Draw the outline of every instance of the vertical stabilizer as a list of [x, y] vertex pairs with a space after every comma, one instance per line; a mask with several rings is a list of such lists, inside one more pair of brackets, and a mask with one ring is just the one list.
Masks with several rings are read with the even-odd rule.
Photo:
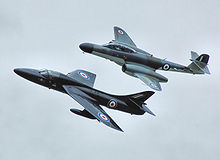
[[190, 68], [194, 75], [195, 74], [210, 74], [210, 72], [207, 66], [208, 64], [209, 59], [209, 55], [207, 54], [201, 54], [200, 56], [195, 52], [191, 51], [191, 59], [189, 59], [193, 62], [187, 67]]

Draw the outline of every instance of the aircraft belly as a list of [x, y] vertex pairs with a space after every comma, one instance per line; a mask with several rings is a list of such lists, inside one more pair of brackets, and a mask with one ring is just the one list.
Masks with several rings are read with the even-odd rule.
[[97, 56], [102, 57], [106, 59], [110, 59], [108, 60], [115, 62], [117, 64], [122, 66], [125, 62], [123, 59], [116, 57], [108, 55], [107, 54], [94, 51], [91, 53]]

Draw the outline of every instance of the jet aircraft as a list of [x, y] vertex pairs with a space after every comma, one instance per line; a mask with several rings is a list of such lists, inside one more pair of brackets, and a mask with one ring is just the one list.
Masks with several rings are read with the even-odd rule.
[[129, 95], [123, 96], [119, 96], [108, 94], [93, 88], [96, 76], [96, 75], [90, 72], [83, 70], [78, 70], [71, 72], [66, 75], [55, 71], [49, 70], [41, 70], [22, 68], [18, 68], [13, 71], [20, 76], [28, 80], [38, 84], [63, 93], [67, 94], [84, 107], [84, 110], [80, 110], [72, 108], [70, 111], [78, 115], [91, 119], [96, 119], [99, 121], [112, 128], [124, 132], [101, 107], [100, 105], [105, 106], [108, 108], [121, 111], [132, 114], [141, 115], [146, 112], [154, 116], [154, 114], [146, 105], [145, 101], [155, 93], [151, 91], [147, 91]]
[[132, 40], [124, 30], [118, 27], [114, 27], [114, 33], [115, 39], [106, 44], [102, 45], [95, 44], [91, 43], [83, 43], [79, 45], [80, 49], [85, 52], [108, 59], [123, 67], [122, 68], [122, 71], [131, 76], [138, 78], [151, 88], [158, 91], [162, 90], [159, 82], [166, 82], [169, 80], [162, 75], [156, 72], [156, 70], [172, 71], [188, 73], [195, 74], [210, 74], [207, 64], [209, 59], [209, 55], [205, 54], [199, 55], [195, 52], [191, 51], [191, 63], [187, 66], [182, 65], [168, 61], [165, 59], [156, 58], [151, 54], [143, 50], [138, 48]]

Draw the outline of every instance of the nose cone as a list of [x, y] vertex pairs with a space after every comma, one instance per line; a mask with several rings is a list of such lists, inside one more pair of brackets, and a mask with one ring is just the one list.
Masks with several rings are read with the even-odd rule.
[[13, 70], [15, 71], [14, 72], [18, 75], [26, 79], [30, 80], [35, 79], [41, 77], [42, 77], [39, 72], [40, 71], [33, 69], [21, 68], [17, 68]]
[[14, 72], [18, 75], [22, 77], [23, 77], [28, 74], [29, 70], [30, 69], [21, 68], [18, 68], [14, 69]]
[[91, 53], [92, 52], [94, 47], [93, 48], [93, 44], [89, 43], [83, 43], [79, 45], [79, 48], [83, 51], [89, 53]]

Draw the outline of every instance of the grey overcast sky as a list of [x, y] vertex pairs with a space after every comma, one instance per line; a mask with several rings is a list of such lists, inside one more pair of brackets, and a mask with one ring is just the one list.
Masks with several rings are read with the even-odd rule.
[[[76, 0], [39, 0], [35, 1], [27, 0], [1, 0], [0, 5], [0, 45], [1, 87], [0, 94], [1, 98], [0, 105], [0, 159], [5, 160], [19, 159], [24, 160], [47, 160], [94, 159], [119, 160], [123, 159], [156, 160], [167, 159], [186, 160], [218, 160], [220, 156], [220, 107], [219, 103], [220, 93], [220, 0], [139, 0], [135, 1], [129, 0], [94, 1]], [[105, 43], [113, 39], [113, 28], [116, 24], [126, 30], [137, 46], [151, 53], [155, 56], [186, 65], [190, 63], [189, 59], [191, 50], [201, 53], [210, 53], [209, 67], [212, 75], [193, 75], [169, 72], [159, 72], [168, 78], [169, 82], [162, 85], [163, 91], [155, 94], [147, 101], [149, 108], [157, 115], [156, 117], [146, 114], [142, 116], [130, 115], [122, 112], [114, 111], [104, 108], [125, 132], [121, 133], [102, 124], [73, 114], [68, 110], [72, 107], [81, 109], [82, 107], [68, 96], [32, 83], [16, 75], [12, 69], [19, 67], [24, 67], [40, 69], [45, 68], [67, 73], [77, 69], [85, 69], [97, 74], [95, 88], [114, 94], [129, 94], [151, 89], [138, 80], [122, 73], [121, 68], [110, 61], [81, 52], [78, 45], [83, 42], [91, 42], [101, 44]]]

